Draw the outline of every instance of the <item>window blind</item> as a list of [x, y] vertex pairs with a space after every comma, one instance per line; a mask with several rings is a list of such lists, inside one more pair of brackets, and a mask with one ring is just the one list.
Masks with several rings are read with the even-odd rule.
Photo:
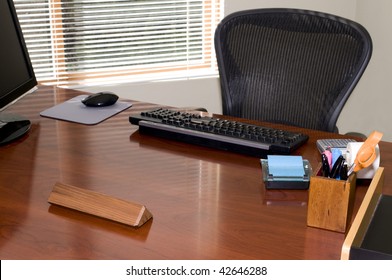
[[14, 0], [15, 5], [27, 46], [37, 78], [42, 83], [69, 86], [81, 84], [113, 83], [113, 82], [217, 74], [213, 38], [216, 26], [222, 17], [222, 0], [183, 1], [179, 0], [119, 0], [115, 1], [87, 0]]

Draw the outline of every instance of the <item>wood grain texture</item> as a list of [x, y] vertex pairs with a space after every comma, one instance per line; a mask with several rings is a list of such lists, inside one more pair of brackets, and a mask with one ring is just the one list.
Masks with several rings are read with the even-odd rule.
[[57, 182], [54, 186], [52, 191], [48, 199], [48, 202], [54, 204], [62, 206], [90, 214], [111, 220], [131, 226], [140, 227], [152, 217], [152, 215], [144, 205], [130, 201], [126, 201], [103, 194], [64, 184]]
[[[128, 119], [130, 114], [162, 106], [133, 100], [131, 108], [97, 125], [89, 126], [40, 117], [39, 112], [85, 92], [73, 90], [41, 86], [39, 90], [9, 107], [6, 112], [23, 114], [32, 121], [32, 130], [24, 137], [0, 149], [0, 259], [219, 259], [339, 259], [345, 234], [306, 226], [308, 190], [266, 190], [262, 179], [260, 159], [157, 138], [139, 134], [138, 127], [130, 124]], [[78, 187], [128, 201], [133, 201], [146, 205], [155, 216], [139, 228], [132, 227], [54, 205], [49, 204], [47, 200], [56, 182]], [[316, 140], [320, 138], [343, 138], [347, 136], [277, 125], [275, 127], [302, 131], [310, 136], [308, 143], [293, 153], [310, 161], [313, 168], [320, 162], [320, 155], [316, 147]], [[392, 143], [380, 142], [381, 164], [385, 169], [384, 193], [392, 195]], [[353, 218], [367, 190], [369, 181], [357, 181]]]
[[346, 231], [353, 207], [356, 182], [356, 177], [354, 172], [347, 181], [332, 179], [319, 176], [312, 176], [310, 181], [307, 218], [307, 225], [344, 233]]
[[[379, 198], [382, 193], [382, 189], [384, 184], [384, 176], [385, 176], [383, 167], [379, 167], [369, 187], [363, 200], [356, 216], [345, 239], [342, 247], [341, 256], [342, 260], [350, 260], [350, 250], [355, 241], [362, 242], [374, 213]], [[358, 247], [361, 244], [354, 244]]]

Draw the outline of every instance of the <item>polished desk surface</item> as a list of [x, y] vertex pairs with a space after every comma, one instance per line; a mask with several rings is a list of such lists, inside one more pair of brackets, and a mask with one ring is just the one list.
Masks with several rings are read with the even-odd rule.
[[[227, 152], [214, 150], [139, 134], [138, 127], [130, 124], [128, 118], [130, 114], [157, 107], [157, 105], [133, 101], [133, 107], [95, 126], [88, 126], [40, 117], [38, 112], [84, 93], [52, 87], [41, 87], [36, 93], [27, 96], [6, 110], [29, 117], [33, 124], [29, 134], [16, 142], [0, 147], [0, 259], [339, 259], [345, 234], [315, 228], [307, 227], [306, 222], [308, 191], [281, 190], [267, 191], [262, 181], [259, 159]], [[134, 228], [48, 203], [47, 199], [57, 181], [145, 205], [153, 213], [153, 218], [139, 228]], [[308, 143], [295, 152], [310, 161], [316, 167], [320, 159], [315, 143], [318, 138], [345, 137], [328, 133], [303, 129], [310, 137]], [[382, 142], [380, 146], [381, 152], [381, 166], [385, 167], [384, 193], [392, 195], [392, 143]], [[354, 214], [358, 209], [369, 182], [359, 182], [356, 195]]]

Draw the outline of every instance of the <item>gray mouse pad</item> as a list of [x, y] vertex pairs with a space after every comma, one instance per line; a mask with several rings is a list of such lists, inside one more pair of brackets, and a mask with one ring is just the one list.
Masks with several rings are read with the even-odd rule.
[[90, 125], [98, 124], [106, 119], [111, 117], [132, 106], [133, 103], [117, 101], [114, 105], [103, 107], [87, 107], [80, 101], [89, 95], [80, 95], [62, 103], [54, 106], [41, 112], [40, 114], [42, 117], [46, 117], [61, 120]]

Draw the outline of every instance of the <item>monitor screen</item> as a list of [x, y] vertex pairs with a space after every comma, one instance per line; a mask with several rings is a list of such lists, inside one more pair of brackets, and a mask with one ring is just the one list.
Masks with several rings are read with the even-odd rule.
[[37, 83], [31, 64], [29, 57], [13, 4], [13, 0], [7, 0], [3, 1], [0, 1], [0, 36], [1, 40], [0, 47], [0, 108], [3, 108], [10, 104], [35, 87]]
[[[0, 89], [0, 111], [4, 109], [26, 94], [32, 91], [36, 88], [37, 83], [23, 36], [16, 13], [14, 5], [12, 0], [1, 0], [0, 3]], [[26, 125], [28, 120], [16, 117], [11, 118], [0, 113], [0, 143], [7, 142], [19, 137], [27, 131], [29, 127]]]

